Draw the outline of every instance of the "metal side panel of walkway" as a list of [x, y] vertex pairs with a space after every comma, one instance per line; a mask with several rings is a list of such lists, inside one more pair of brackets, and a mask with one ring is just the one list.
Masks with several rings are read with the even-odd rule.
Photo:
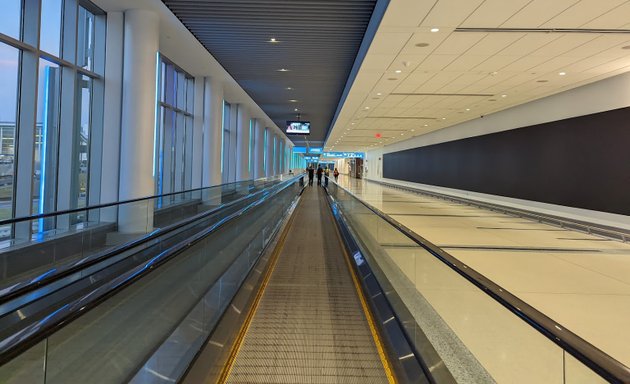
[[273, 271], [254, 313], [234, 360], [227, 369], [227, 383], [383, 383], [392, 382], [384, 355], [379, 355], [378, 338], [371, 330], [347, 264], [324, 191], [317, 187], [310, 187], [304, 192], [283, 245], [279, 244], [279, 255]]

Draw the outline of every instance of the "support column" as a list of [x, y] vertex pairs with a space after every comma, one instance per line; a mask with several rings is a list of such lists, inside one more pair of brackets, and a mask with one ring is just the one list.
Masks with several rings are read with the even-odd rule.
[[245, 180], [250, 179], [249, 170], [249, 142], [250, 138], [249, 127], [249, 115], [245, 106], [239, 103], [237, 118], [237, 145], [236, 168], [236, 181]]
[[[133, 9], [125, 11], [124, 34], [123, 102], [121, 128], [121, 153], [119, 199], [124, 200], [152, 195], [154, 191], [153, 165], [155, 129], [155, 112], [156, 104], [155, 95], [156, 63], [159, 46], [159, 20], [156, 14], [147, 10]], [[153, 229], [153, 201], [150, 200], [121, 207], [119, 214], [119, 232], [124, 233], [145, 233]]]
[[204, 133], [203, 156], [203, 186], [206, 187], [221, 184], [221, 151], [222, 123], [223, 88], [221, 82], [213, 78], [205, 77], [204, 102], [204, 112], [203, 129]]

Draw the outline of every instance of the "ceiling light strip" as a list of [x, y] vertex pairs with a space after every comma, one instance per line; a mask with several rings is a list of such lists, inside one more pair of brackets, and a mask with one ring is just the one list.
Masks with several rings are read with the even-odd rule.
[[453, 32], [463, 32], [502, 33], [554, 33], [584, 33], [607, 34], [630, 34], [630, 29], [591, 29], [569, 28], [456, 28]]
[[390, 93], [390, 95], [407, 96], [462, 96], [471, 97], [469, 96], [476, 97], [488, 97], [495, 96], [492, 94], [477, 94], [455, 93]]

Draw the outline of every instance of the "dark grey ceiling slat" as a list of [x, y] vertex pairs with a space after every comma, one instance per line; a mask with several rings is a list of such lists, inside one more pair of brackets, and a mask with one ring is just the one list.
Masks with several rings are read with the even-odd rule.
[[[286, 120], [296, 119], [294, 108], [299, 108], [302, 119], [311, 121], [312, 132], [310, 136], [288, 136], [297, 145], [303, 145], [306, 141], [312, 145], [322, 145], [372, 14], [377, 0], [162, 0], [169, 8], [234, 78], [252, 98], [278, 126], [283, 127]], [[281, 41], [276, 44], [268, 42], [273, 37]], [[277, 72], [281, 68], [288, 68], [291, 72]], [[289, 99], [296, 99], [298, 103], [290, 103]]]

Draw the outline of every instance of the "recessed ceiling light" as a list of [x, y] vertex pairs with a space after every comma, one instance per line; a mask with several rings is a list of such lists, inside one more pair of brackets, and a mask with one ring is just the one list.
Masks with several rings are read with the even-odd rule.
[[400, 73], [403, 71], [401, 70], [395, 70], [395, 73]]
[[427, 43], [421, 42], [423, 43], [418, 43], [414, 45], [417, 47], [426, 47], [430, 45]]
[[351, 125], [355, 125], [354, 121], [353, 123], [352, 121]]
[[404, 133], [401, 133], [401, 136], [404, 136]]
[[368, 110], [371, 108], [368, 106], [367, 106], [363, 109]]
[[501, 96], [502, 98], [506, 98], [508, 96], [506, 94], [502, 94]]
[[290, 101], [288, 102], [295, 103], [299, 101], [295, 99], [291, 99], [287, 101]]
[[494, 76], [498, 74], [498, 72], [496, 71], [492, 71], [494, 72], [490, 72], [489, 75]]
[[411, 129], [411, 132], [415, 132], [415, 129]]
[[293, 88], [291, 87], [287, 87], [284, 89], [289, 90], [293, 90]]
[[287, 72], [291, 70], [285, 68], [281, 68], [281, 69], [276, 70], [279, 72]]
[[432, 28], [429, 30], [433, 33], [439, 32], [439, 28]]
[[446, 117], [442, 117], [441, 120], [446, 120]]
[[294, 111], [296, 111], [296, 112], [300, 110], [297, 108], [295, 108]]
[[424, 127], [428, 127], [429, 125], [428, 124], [424, 124]]
[[275, 38], [271, 37], [273, 38], [270, 38], [269, 42], [272, 43], [278, 43], [279, 41]]
[[381, 96], [383, 94], [379, 92], [378, 94], [377, 92], [377, 96]]
[[470, 111], [470, 108], [467, 108], [464, 110], [469, 111]]
[[567, 75], [566, 74], [566, 72], [559, 72], [558, 75], [563, 76]]

